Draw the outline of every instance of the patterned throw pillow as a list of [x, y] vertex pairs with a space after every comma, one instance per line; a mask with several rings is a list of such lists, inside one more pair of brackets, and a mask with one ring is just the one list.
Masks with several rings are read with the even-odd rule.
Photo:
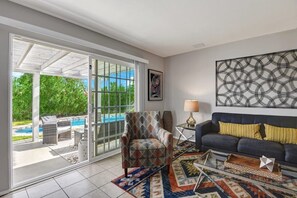
[[237, 137], [243, 137], [257, 139], [262, 139], [260, 132], [260, 124], [240, 124], [230, 123], [226, 123], [219, 121], [220, 132], [218, 133], [225, 135], [229, 135]]
[[266, 140], [278, 142], [285, 144], [297, 144], [297, 128], [287, 128], [274, 126], [266, 124], [264, 124], [265, 128], [265, 132], [266, 136], [264, 139]]

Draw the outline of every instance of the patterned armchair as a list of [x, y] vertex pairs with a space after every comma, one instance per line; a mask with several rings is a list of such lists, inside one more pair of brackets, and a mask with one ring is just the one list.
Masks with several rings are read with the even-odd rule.
[[167, 165], [168, 171], [170, 165], [172, 161], [173, 149], [173, 135], [169, 132], [160, 127], [160, 113], [157, 111], [148, 111], [146, 112], [140, 112], [126, 113], [125, 124], [125, 130], [121, 138], [122, 167], [125, 169], [125, 175], [127, 178], [128, 168], [144, 166], [145, 167], [154, 167], [163, 165]]

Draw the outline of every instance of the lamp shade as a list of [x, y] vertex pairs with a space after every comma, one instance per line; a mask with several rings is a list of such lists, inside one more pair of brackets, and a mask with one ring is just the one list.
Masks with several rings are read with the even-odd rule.
[[184, 105], [184, 111], [187, 112], [199, 112], [199, 105], [198, 100], [185, 100]]

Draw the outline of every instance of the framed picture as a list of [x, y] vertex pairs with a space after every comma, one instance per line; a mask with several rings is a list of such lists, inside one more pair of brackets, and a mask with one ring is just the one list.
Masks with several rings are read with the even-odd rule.
[[163, 73], [159, 71], [149, 69], [148, 72], [148, 100], [151, 101], [159, 101], [163, 100]]

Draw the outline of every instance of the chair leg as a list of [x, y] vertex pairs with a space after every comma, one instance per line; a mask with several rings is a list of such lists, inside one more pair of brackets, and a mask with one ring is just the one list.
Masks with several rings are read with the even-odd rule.
[[128, 168], [125, 168], [125, 177], [127, 177], [128, 173]]

